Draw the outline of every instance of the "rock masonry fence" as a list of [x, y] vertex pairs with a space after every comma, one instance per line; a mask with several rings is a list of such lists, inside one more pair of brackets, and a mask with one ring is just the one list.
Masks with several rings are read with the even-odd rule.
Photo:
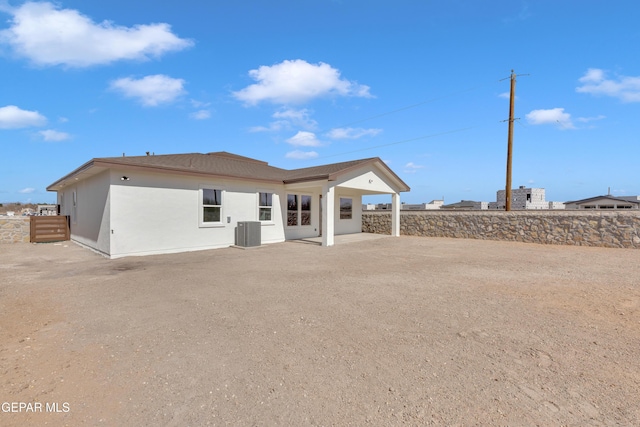
[[[509, 212], [499, 211], [401, 211], [400, 220], [400, 234], [413, 236], [464, 238], [526, 242], [530, 243], [609, 247], [616, 248], [640, 248], [640, 212], [622, 211], [609, 212], [555, 211], [513, 211]], [[362, 232], [391, 234], [391, 212], [370, 212], [364, 211], [362, 217]]]
[[0, 217], [0, 244], [11, 243], [30, 243], [30, 217], [10, 217]]

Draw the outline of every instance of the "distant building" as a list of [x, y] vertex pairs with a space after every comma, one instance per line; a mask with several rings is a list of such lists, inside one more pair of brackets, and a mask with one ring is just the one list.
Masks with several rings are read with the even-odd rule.
[[566, 209], [612, 209], [616, 210], [621, 209], [640, 209], [640, 196], [634, 196], [614, 197], [610, 195], [605, 195], [603, 196], [597, 196], [585, 199], [565, 202]]
[[[558, 209], [564, 209], [564, 204], [560, 202], [549, 202], [545, 200], [545, 188], [528, 188], [524, 186], [521, 186], [517, 189], [511, 189], [511, 210], [535, 210]], [[496, 202], [489, 203], [489, 209], [493, 209], [504, 210], [506, 206], [506, 190], [498, 190], [496, 197]]]
[[415, 204], [402, 204], [401, 207], [402, 210], [431, 210], [440, 209], [444, 204], [444, 200], [433, 200], [429, 203]]
[[435, 209], [440, 209], [443, 205], [444, 207], [444, 199], [440, 200], [433, 200], [426, 204], [424, 209], [430, 210]]
[[[401, 203], [401, 210], [431, 210], [440, 209], [444, 204], [444, 200], [432, 200], [430, 203], [414, 204]], [[374, 204], [368, 203], [370, 204], [363, 204], [362, 207], [363, 211], [374, 210], [391, 210], [393, 204], [389, 203], [384, 203]]]
[[38, 205], [37, 208], [37, 213], [38, 215], [42, 215], [53, 216], [58, 214], [58, 209], [57, 205]]
[[549, 204], [549, 209], [552, 210], [557, 209], [555, 210], [562, 209], [566, 209], [565, 203], [561, 202], [556, 202], [550, 201]]
[[441, 209], [452, 210], [487, 210], [489, 203], [487, 202], [480, 202], [474, 201], [462, 200], [462, 201], [455, 203], [441, 206]]

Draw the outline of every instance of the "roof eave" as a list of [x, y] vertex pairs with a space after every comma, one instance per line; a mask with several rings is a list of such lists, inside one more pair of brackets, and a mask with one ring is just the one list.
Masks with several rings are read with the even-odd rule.
[[72, 178], [77, 175], [90, 169], [94, 167], [96, 159], [92, 159], [79, 167], [68, 174], [57, 180], [51, 184], [45, 189], [48, 191], [58, 191], [54, 187], [58, 186], [63, 182]]
[[396, 181], [396, 183], [400, 188], [399, 192], [406, 192], [410, 191], [410, 187], [388, 167], [384, 161], [378, 157], [374, 157], [366, 160], [362, 162], [334, 173], [330, 174], [328, 179], [331, 181], [337, 180], [340, 176], [344, 174], [371, 164], [379, 164], [390, 176], [390, 177]]
[[151, 165], [130, 164], [102, 159], [93, 159], [80, 167], [56, 181], [47, 187], [47, 191], [57, 191], [60, 184], [94, 167], [103, 167], [107, 169], [111, 169], [120, 168], [130, 170], [135, 170], [151, 172], [166, 172], [179, 175], [211, 177], [223, 179], [233, 179], [276, 184], [284, 184], [281, 179], [258, 178], [229, 174], [219, 174], [202, 171], [182, 169], [163, 166]]

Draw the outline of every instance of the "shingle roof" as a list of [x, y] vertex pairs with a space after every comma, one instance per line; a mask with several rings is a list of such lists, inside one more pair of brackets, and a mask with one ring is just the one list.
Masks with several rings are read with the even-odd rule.
[[199, 173], [225, 177], [244, 178], [271, 181], [282, 181], [286, 170], [271, 166], [266, 162], [261, 161], [224, 152], [203, 154], [199, 153], [139, 156], [102, 158], [94, 159], [95, 163], [102, 164], [144, 167], [168, 171], [178, 171]]
[[126, 168], [144, 169], [165, 172], [197, 174], [217, 177], [246, 179], [261, 181], [287, 183], [320, 180], [332, 180], [338, 175], [367, 164], [378, 163], [389, 172], [391, 176], [397, 179], [404, 192], [410, 188], [378, 158], [370, 158], [290, 170], [283, 169], [271, 166], [266, 162], [226, 152], [214, 152], [205, 154], [198, 153], [95, 158], [49, 186], [50, 190], [56, 185], [93, 167], [111, 168], [120, 166]]

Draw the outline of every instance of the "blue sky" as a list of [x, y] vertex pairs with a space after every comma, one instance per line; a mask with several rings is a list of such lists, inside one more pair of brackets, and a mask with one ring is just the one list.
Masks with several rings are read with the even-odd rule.
[[518, 73], [512, 186], [544, 187], [549, 201], [567, 201], [606, 193], [609, 186], [613, 195], [640, 195], [638, 167], [640, 156], [640, 4], [635, 1], [565, 0], [512, 1], [344, 0], [128, 1], [90, 2], [84, 1], [26, 2], [0, 0], [0, 149], [0, 202], [49, 202], [56, 199], [45, 187], [92, 158], [109, 156], [227, 151], [264, 160], [277, 167], [294, 168], [379, 156], [413, 189], [401, 198], [410, 204], [445, 198], [446, 203], [464, 200], [492, 201], [505, 182], [509, 79], [511, 69]]

